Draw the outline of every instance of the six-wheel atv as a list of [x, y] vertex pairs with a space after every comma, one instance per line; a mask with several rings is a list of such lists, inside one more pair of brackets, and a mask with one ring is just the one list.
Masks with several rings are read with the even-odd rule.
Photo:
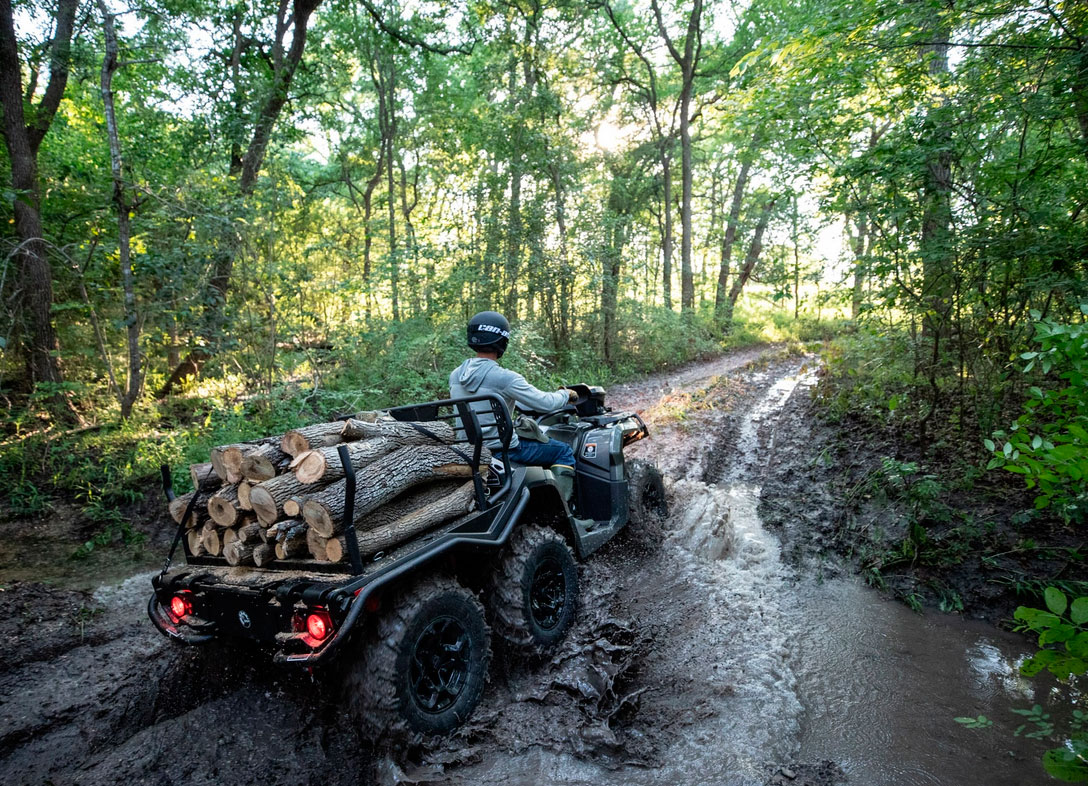
[[[347, 702], [365, 734], [373, 739], [448, 732], [466, 720], [480, 699], [490, 662], [492, 634], [525, 654], [543, 653], [558, 643], [573, 623], [578, 603], [578, 560], [586, 559], [628, 524], [667, 513], [662, 479], [654, 466], [624, 459], [623, 447], [649, 434], [639, 415], [608, 411], [601, 388], [577, 385], [577, 402], [559, 411], [534, 415], [550, 437], [570, 444], [578, 460], [571, 504], [564, 500], [549, 469], [513, 465], [495, 447], [493, 466], [474, 471], [476, 510], [365, 560], [352, 545], [355, 536], [348, 524], [349, 564], [331, 564], [307, 560], [281, 561], [264, 568], [231, 568], [220, 558], [187, 554], [184, 567], [169, 567], [182, 530], [161, 573], [154, 578], [148, 614], [162, 633], [184, 644], [251, 638], [269, 650], [273, 661], [288, 667], [315, 667], [336, 660], [342, 663]], [[485, 441], [509, 446], [514, 427], [504, 401], [491, 395], [398, 407], [387, 411], [395, 420], [420, 424], [444, 420], [455, 428], [457, 449], [471, 454], [478, 469]], [[345, 521], [350, 522], [355, 479], [345, 452], [342, 456], [348, 476]], [[167, 496], [173, 499], [168, 471], [163, 471]]]

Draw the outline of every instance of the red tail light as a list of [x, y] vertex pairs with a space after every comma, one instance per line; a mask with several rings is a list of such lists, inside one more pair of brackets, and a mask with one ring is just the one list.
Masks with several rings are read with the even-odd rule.
[[307, 617], [306, 624], [307, 631], [310, 637], [318, 642], [323, 641], [330, 634], [332, 629], [331, 620], [326, 612], [314, 612]]
[[183, 595], [179, 594], [172, 597], [170, 604], [170, 610], [173, 616], [178, 620], [192, 614], [192, 605], [190, 600]]

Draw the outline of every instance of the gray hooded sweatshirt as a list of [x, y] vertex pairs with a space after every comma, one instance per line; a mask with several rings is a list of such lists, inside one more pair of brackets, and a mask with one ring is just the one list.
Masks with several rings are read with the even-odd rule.
[[[535, 412], [548, 412], [559, 409], [569, 402], [567, 390], [551, 392], [542, 391], [529, 384], [522, 375], [504, 368], [491, 358], [469, 358], [451, 373], [449, 380], [451, 398], [490, 394], [495, 394], [505, 401], [513, 416], [515, 405]], [[489, 437], [488, 448], [500, 447], [495, 426], [483, 429], [485, 437]], [[473, 409], [488, 415], [479, 419], [484, 427], [490, 420], [490, 410], [486, 403], [473, 403]], [[515, 433], [510, 442], [511, 449], [518, 447], [519, 441]]]

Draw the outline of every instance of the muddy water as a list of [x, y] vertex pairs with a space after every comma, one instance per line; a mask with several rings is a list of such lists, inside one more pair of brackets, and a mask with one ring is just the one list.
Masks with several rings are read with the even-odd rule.
[[[1029, 707], [1038, 700], [1032, 683], [1017, 675], [1014, 664], [1024, 652], [1022, 637], [995, 630], [992, 626], [934, 612], [921, 616], [894, 602], [884, 601], [871, 590], [841, 579], [821, 585], [807, 583], [796, 587], [794, 668], [803, 712], [798, 757], [802, 760], [833, 758], [846, 773], [850, 783], [912, 786], [916, 784], [977, 784], [1019, 786], [1048, 781], [1039, 764], [1042, 745], [1012, 734], [1021, 719], [1009, 713], [1009, 707]], [[953, 717], [983, 715], [995, 720], [994, 729], [970, 730], [954, 722]]]
[[[656, 564], [642, 567], [641, 589], [620, 593], [616, 606], [643, 617], [655, 628], [652, 648], [641, 655], [640, 679], [645, 689], [639, 715], [650, 724], [636, 733], [662, 736], [655, 755], [638, 768], [609, 766], [547, 746], [534, 746], [446, 772], [444, 780], [455, 783], [690, 784], [850, 783], [871, 786], [1030, 784], [1045, 781], [1037, 761], [1042, 746], [1011, 734], [1018, 722], [1007, 709], [1036, 702], [1032, 686], [1016, 674], [1016, 663], [1027, 651], [1021, 638], [986, 625], [932, 612], [921, 616], [850, 580], [817, 581], [782, 563], [779, 538], [765, 530], [758, 514], [763, 466], [774, 449], [779, 414], [787, 399], [812, 382], [812, 374], [798, 368], [771, 370], [755, 381], [765, 390], [739, 421], [731, 454], [709, 462], [702, 482], [675, 482], [670, 532]], [[955, 723], [953, 717], [980, 714], [996, 719], [996, 728], [975, 731]]]
[[[852, 580], [840, 579], [824, 582], [796, 575], [778, 588], [787, 595], [781, 606], [790, 610], [783, 620], [797, 699], [802, 708], [794, 753], [799, 762], [835, 761], [851, 784], [911, 786], [915, 784], [1027, 784], [1044, 780], [1038, 762], [1041, 745], [1012, 735], [1018, 722], [1008, 708], [1029, 706], [1036, 700], [1032, 684], [1017, 674], [1016, 663], [1027, 654], [1023, 638], [982, 623], [933, 612], [919, 615]], [[815, 381], [812, 372], [784, 376], [775, 381], [740, 424], [736, 459], [721, 475], [735, 503], [730, 510], [739, 541], [774, 542], [764, 548], [769, 559], [777, 558], [777, 538], [764, 531], [758, 515], [760, 459], [774, 451], [778, 414], [791, 394], [800, 394]], [[952, 720], [956, 717], [981, 714], [995, 720], [995, 728], [985, 731], [968, 729]]]

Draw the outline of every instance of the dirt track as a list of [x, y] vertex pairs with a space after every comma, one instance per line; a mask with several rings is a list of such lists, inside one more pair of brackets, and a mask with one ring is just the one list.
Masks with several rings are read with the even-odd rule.
[[777, 541], [741, 520], [754, 515], [755, 500], [726, 497], [761, 476], [776, 423], [759, 408], [780, 407], [790, 392], [775, 393], [775, 383], [802, 369], [807, 361], [771, 348], [748, 350], [611, 390], [610, 406], [644, 411], [654, 437], [629, 449], [628, 456], [655, 459], [669, 476], [672, 514], [660, 531], [624, 534], [581, 567], [582, 607], [575, 628], [554, 658], [540, 663], [511, 662], [499, 652], [481, 705], [468, 724], [451, 737], [395, 757], [372, 749], [353, 732], [338, 696], [335, 675], [312, 678], [276, 671], [256, 652], [240, 658], [222, 650], [180, 650], [154, 631], [144, 613], [150, 575], [141, 575], [89, 595], [18, 583], [0, 593], [0, 638], [10, 656], [0, 667], [0, 784], [342, 784], [375, 783], [526, 784], [832, 784], [842, 781], [842, 770], [830, 760], [797, 761], [803, 713], [790, 661], [787, 596], [777, 589], [794, 579], [779, 557]]

